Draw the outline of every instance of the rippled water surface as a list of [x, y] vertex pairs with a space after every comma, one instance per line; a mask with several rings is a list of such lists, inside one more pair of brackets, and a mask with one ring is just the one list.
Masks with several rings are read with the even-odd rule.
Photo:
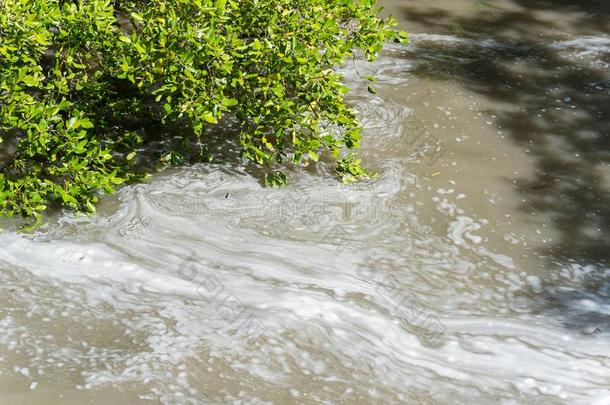
[[[378, 62], [370, 65], [357, 61], [343, 67], [352, 102], [366, 127], [361, 155], [365, 165], [379, 173], [376, 179], [348, 186], [335, 183], [329, 163], [291, 171], [289, 187], [278, 190], [263, 189], [257, 176], [237, 158], [237, 150], [224, 142], [222, 163], [171, 169], [104, 199], [95, 218], [60, 216], [35, 236], [6, 231], [0, 235], [0, 404], [140, 404], [303, 403], [372, 404], [395, 403], [610, 404], [610, 167], [610, 17], [606, 1], [386, 1], [387, 9], [413, 32], [411, 45], [390, 45]], [[362, 78], [371, 72], [378, 77], [376, 96], [369, 93]]]

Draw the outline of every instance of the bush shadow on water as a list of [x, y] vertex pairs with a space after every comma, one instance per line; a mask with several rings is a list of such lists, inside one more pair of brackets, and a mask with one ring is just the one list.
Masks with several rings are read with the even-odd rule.
[[[610, 32], [610, 3], [605, 1], [586, 1], [514, 0], [508, 10], [492, 6], [494, 1], [462, 18], [440, 9], [404, 7], [402, 18], [419, 25], [430, 27], [428, 32], [451, 33], [476, 39], [486, 38], [493, 41], [462, 40], [445, 43], [414, 39], [414, 51], [406, 56], [420, 61], [414, 75], [432, 80], [456, 81], [463, 87], [488, 99], [488, 108], [483, 112], [496, 117], [495, 122], [507, 138], [523, 149], [532, 162], [534, 169], [528, 178], [508, 178], [523, 201], [521, 208], [534, 222], [552, 224], [557, 236], [540, 253], [546, 257], [551, 268], [576, 269], [572, 275], [562, 274], [549, 280], [544, 292], [538, 295], [545, 313], [554, 313], [568, 326], [592, 333], [610, 330], [610, 282], [608, 278], [610, 261], [610, 38], [605, 33]], [[567, 41], [543, 40], [545, 33], [572, 33]], [[560, 19], [539, 18], [540, 14], [551, 11]], [[456, 33], [455, 27], [467, 27], [475, 33]]]
[[[555, 37], [567, 34], [576, 36], [593, 35], [597, 33], [606, 33], [610, 31], [610, 4], [605, 0], [584, 0], [580, 1], [566, 0], [471, 0], [469, 6], [467, 0], [441, 1], [436, 7], [430, 6], [429, 2], [412, 1], [400, 11], [402, 19], [408, 21], [408, 26], [422, 27], [423, 31], [444, 34], [453, 34], [471, 37], [492, 37], [497, 40], [508, 40], [519, 42], [537, 40], [542, 36]], [[421, 7], [417, 3], [424, 3]]]

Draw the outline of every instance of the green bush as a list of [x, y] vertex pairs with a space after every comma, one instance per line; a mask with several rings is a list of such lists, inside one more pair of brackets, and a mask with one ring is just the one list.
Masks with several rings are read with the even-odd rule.
[[[115, 186], [141, 178], [143, 170], [136, 168], [136, 151], [146, 150], [141, 127], [176, 128], [168, 137], [204, 137], [206, 130], [228, 114], [238, 120], [241, 129], [240, 140], [244, 157], [268, 168], [267, 185], [282, 184], [287, 177], [278, 170], [286, 162], [316, 161], [320, 152], [327, 149], [338, 161], [338, 174], [352, 178], [363, 173], [354, 157], [344, 152], [358, 146], [361, 128], [353, 111], [344, 102], [346, 90], [334, 68], [360, 48], [367, 60], [373, 60], [386, 40], [403, 41], [407, 36], [391, 30], [394, 20], [378, 18], [374, 0], [166, 0], [132, 1], [82, 0], [77, 2], [54, 0], [0, 0], [0, 143], [0, 214], [39, 218], [47, 206], [64, 206], [80, 212], [92, 212], [100, 192], [114, 192]], [[184, 154], [179, 148], [160, 155], [161, 162], [183, 163]]]

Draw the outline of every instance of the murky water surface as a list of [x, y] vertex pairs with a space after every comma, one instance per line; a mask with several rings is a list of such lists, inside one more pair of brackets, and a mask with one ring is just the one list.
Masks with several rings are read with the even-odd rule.
[[[353, 89], [350, 102], [360, 111], [366, 130], [361, 154], [366, 165], [379, 173], [377, 179], [349, 186], [337, 185], [327, 164], [292, 171], [287, 189], [266, 190], [224, 143], [224, 163], [173, 169], [104, 200], [95, 219], [62, 216], [35, 237], [5, 231], [0, 237], [0, 404], [100, 404], [343, 403], [610, 404], [610, 144], [610, 9], [605, 1], [386, 1], [387, 9], [414, 33], [411, 46], [390, 46], [376, 64], [350, 63], [344, 67], [346, 81]], [[361, 78], [370, 73], [378, 75], [377, 95], [369, 94]]]

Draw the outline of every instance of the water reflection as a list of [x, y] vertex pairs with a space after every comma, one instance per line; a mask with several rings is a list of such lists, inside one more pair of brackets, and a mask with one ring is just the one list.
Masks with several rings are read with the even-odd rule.
[[[553, 9], [557, 13], [571, 14], [577, 12], [577, 17], [554, 20], [537, 19], [537, 25], [529, 22], [523, 11], [503, 10], [491, 2], [481, 10], [474, 8], [469, 16], [460, 18], [440, 8], [421, 12], [404, 6], [404, 18], [429, 26], [447, 26], [449, 21], [485, 34], [481, 28], [488, 24], [493, 30], [494, 43], [455, 38], [447, 44], [423, 40], [418, 42], [415, 52], [405, 54], [408, 59], [422, 61], [414, 72], [418, 76], [458, 82], [461, 86], [492, 101], [485, 112], [493, 117], [498, 128], [534, 159], [536, 167], [528, 178], [514, 178], [516, 190], [523, 198], [522, 211], [532, 215], [532, 221], [540, 222], [549, 217], [561, 234], [559, 238], [544, 254], [578, 260], [585, 264], [592, 262], [605, 266], [610, 265], [610, 252], [607, 248], [610, 237], [609, 185], [610, 141], [610, 89], [604, 84], [609, 82], [610, 36], [601, 36], [562, 41], [546, 41], [533, 32], [551, 33], [558, 22], [570, 26], [569, 32], [608, 32], [610, 9], [606, 3], [590, 1], [566, 3], [565, 7], [546, 1], [527, 1], [520, 5], [530, 11]], [[521, 27], [523, 31], [513, 32]]]

